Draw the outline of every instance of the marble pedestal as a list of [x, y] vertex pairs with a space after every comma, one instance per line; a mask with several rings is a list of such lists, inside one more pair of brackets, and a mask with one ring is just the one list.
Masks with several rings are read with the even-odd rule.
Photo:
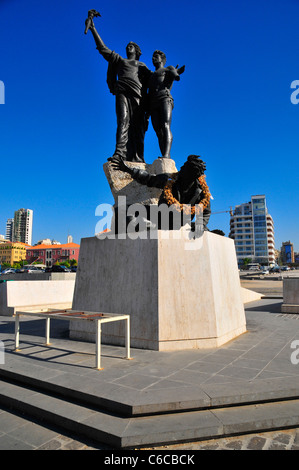
[[[186, 239], [184, 228], [179, 232], [156, 231], [156, 239], [108, 239], [99, 239], [95, 237], [82, 239], [72, 309], [127, 314], [131, 315], [131, 343], [132, 347], [166, 351], [196, 348], [217, 347], [235, 338], [246, 331], [246, 324], [235, 251], [233, 240], [205, 231], [203, 236], [195, 240]], [[124, 336], [123, 325], [120, 322], [103, 326], [103, 342], [122, 345]], [[71, 321], [70, 337], [76, 339], [94, 341], [94, 334], [88, 322]]]

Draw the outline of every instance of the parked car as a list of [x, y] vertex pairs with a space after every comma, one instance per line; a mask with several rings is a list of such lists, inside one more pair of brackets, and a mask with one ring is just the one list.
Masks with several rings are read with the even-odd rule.
[[287, 266], [282, 266], [281, 269], [281, 271], [288, 271], [291, 269]]
[[272, 273], [276, 273], [276, 272], [280, 273], [281, 271], [281, 270], [279, 266], [273, 266], [272, 269], [271, 267], [269, 272]]
[[65, 266], [63, 265], [54, 265], [53, 267], [52, 265], [51, 272], [71, 272], [71, 270]]
[[261, 273], [264, 274], [269, 274], [269, 269], [265, 267], [264, 266], [261, 270]]
[[13, 268], [8, 268], [4, 270], [3, 270], [1, 274], [12, 274], [16, 272], [17, 271]]
[[70, 272], [77, 272], [77, 266], [71, 266], [70, 270], [72, 271]]
[[33, 266], [29, 266], [24, 269], [25, 274], [26, 273], [40, 273], [44, 272], [44, 269], [40, 267]]

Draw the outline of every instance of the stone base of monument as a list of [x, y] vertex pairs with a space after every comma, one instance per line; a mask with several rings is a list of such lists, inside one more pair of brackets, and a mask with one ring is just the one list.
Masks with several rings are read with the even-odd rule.
[[[203, 348], [218, 347], [246, 332], [246, 322], [242, 298], [234, 244], [233, 240], [206, 231], [199, 239], [190, 239], [190, 231], [184, 227], [179, 231], [156, 231], [153, 239], [149, 238], [149, 232], [145, 233], [146, 239], [110, 238], [99, 239], [95, 237], [82, 239], [72, 309], [79, 310], [127, 314], [131, 316], [131, 347], [165, 351], [170, 351], [194, 348]], [[109, 344], [123, 345], [124, 337], [123, 325], [119, 323], [103, 325], [102, 341]], [[70, 327], [70, 338], [88, 341], [95, 341], [95, 333], [91, 328], [93, 323], [72, 321]]]
[[283, 278], [283, 303], [281, 307], [281, 312], [286, 313], [295, 313], [299, 314], [299, 277], [292, 278]]
[[[129, 174], [118, 170], [114, 170], [111, 164], [107, 162], [103, 165], [103, 169], [115, 201], [115, 207], [117, 207], [121, 197], [126, 197], [126, 206], [138, 203], [146, 205], [157, 204], [162, 191], [161, 189], [144, 186], [133, 180]], [[151, 174], [170, 173], [176, 173], [177, 171], [174, 160], [166, 158], [158, 158], [151, 164], [132, 162], [125, 161], [129, 167], [144, 170]]]

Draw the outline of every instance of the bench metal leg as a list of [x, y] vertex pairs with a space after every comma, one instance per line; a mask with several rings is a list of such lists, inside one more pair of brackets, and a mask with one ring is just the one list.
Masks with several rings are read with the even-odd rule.
[[46, 345], [49, 345], [50, 343], [50, 318], [46, 318]]
[[20, 325], [19, 316], [20, 315], [16, 314], [15, 323], [15, 350], [17, 351], [19, 348], [19, 339]]
[[101, 321], [97, 320], [96, 321], [96, 369], [102, 370], [101, 365]]
[[129, 316], [126, 320], [126, 326], [125, 337], [126, 355], [126, 359], [131, 359], [130, 354], [130, 318]]

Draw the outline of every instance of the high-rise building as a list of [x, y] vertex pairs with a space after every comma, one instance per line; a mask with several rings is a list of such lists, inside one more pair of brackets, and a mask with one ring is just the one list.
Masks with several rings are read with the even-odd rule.
[[5, 236], [7, 241], [13, 241], [13, 232], [14, 220], [13, 218], [9, 218], [8, 220], [7, 218], [6, 229], [6, 234]]
[[295, 261], [295, 259], [293, 245], [290, 241], [288, 241], [282, 243], [281, 252], [281, 260], [283, 264], [290, 263], [294, 263]]
[[33, 214], [33, 210], [23, 208], [15, 211], [14, 217], [13, 238], [13, 242], [21, 242], [32, 246], [32, 232]]
[[258, 263], [262, 265], [270, 265], [275, 263], [274, 232], [273, 220], [267, 209], [265, 195], [256, 195], [251, 197], [251, 201], [240, 205], [236, 205], [230, 220], [230, 238], [234, 239], [237, 258], [239, 265], [243, 264], [243, 259], [248, 258], [254, 263]]

